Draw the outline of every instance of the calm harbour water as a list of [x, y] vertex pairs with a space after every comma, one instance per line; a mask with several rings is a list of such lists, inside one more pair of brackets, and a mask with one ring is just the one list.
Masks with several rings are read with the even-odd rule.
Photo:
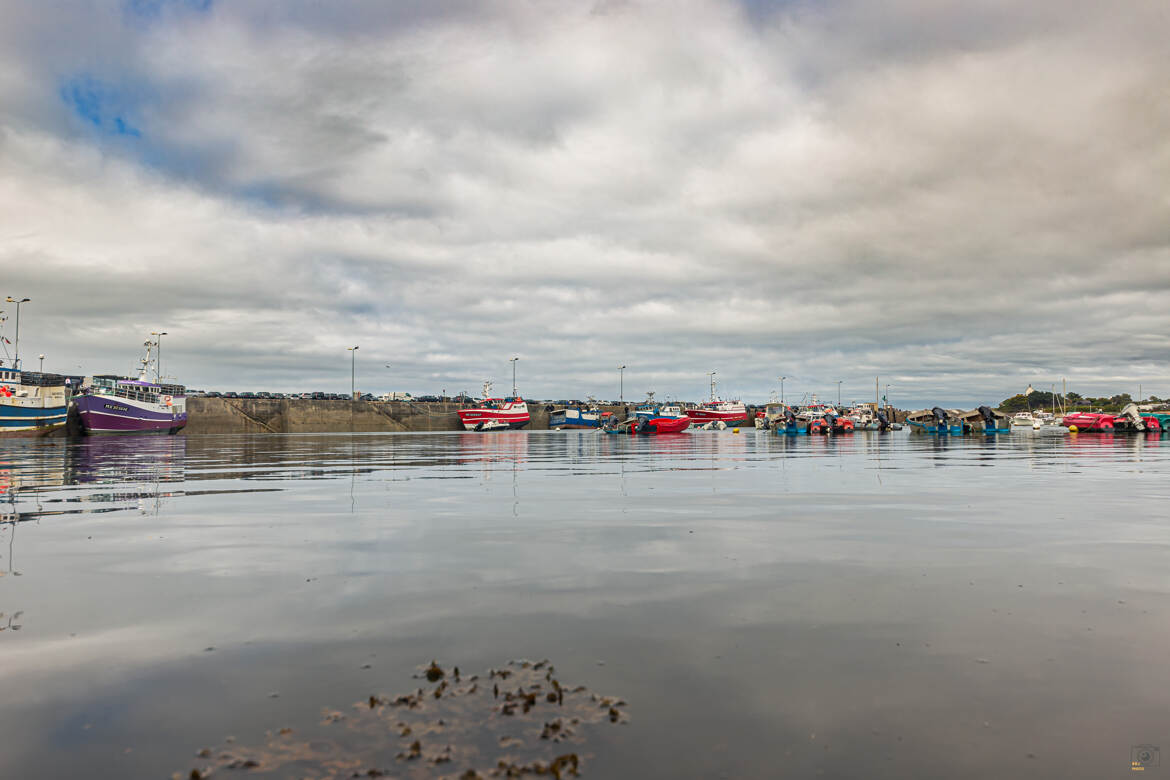
[[[480, 672], [518, 658], [551, 659], [564, 679], [625, 700], [628, 722], [591, 724], [579, 745], [585, 777], [1129, 777], [1132, 746], [1160, 745], [1169, 753], [1145, 777], [1170, 773], [1170, 438], [1013, 435], [941, 441], [902, 433], [787, 439], [747, 430], [636, 438], [569, 432], [446, 434], [235, 436], [0, 441], [0, 734], [0, 777], [187, 777], [202, 747], [260, 742], [273, 728], [320, 733], [323, 708], [345, 710], [370, 695], [414, 690], [414, 672], [432, 659]], [[392, 739], [383, 765], [394, 771], [400, 739]]]

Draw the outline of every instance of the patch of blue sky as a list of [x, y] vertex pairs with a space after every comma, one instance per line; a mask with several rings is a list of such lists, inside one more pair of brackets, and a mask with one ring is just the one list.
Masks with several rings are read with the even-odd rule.
[[129, 98], [126, 91], [117, 89], [89, 75], [79, 75], [64, 81], [59, 88], [60, 97], [73, 114], [89, 125], [107, 134], [137, 138], [142, 137], [142, 131], [131, 118], [137, 101]]
[[125, 10], [135, 16], [146, 19], [158, 18], [166, 9], [185, 10], [201, 13], [209, 11], [214, 4], [214, 0], [125, 0]]

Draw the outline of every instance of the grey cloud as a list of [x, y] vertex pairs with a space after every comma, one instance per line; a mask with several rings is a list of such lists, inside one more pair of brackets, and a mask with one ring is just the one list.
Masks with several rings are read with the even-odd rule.
[[[337, 389], [348, 380], [345, 346], [360, 342], [359, 382], [376, 389], [474, 389], [485, 376], [506, 377], [508, 356], [521, 355], [522, 390], [538, 396], [613, 395], [612, 367], [625, 362], [630, 385], [694, 398], [705, 391], [705, 371], [717, 369], [726, 389], [762, 400], [785, 373], [787, 390], [835, 395], [836, 379], [868, 398], [875, 374], [894, 376], [894, 398], [986, 401], [1067, 375], [1082, 392], [1145, 388], [1170, 395], [1170, 228], [1170, 67], [1160, 35], [1168, 16], [1161, 4], [1136, 2], [1123, 15], [1095, 4], [985, 2], [956, 7], [906, 0], [892, 4], [687, 2], [609, 3], [556, 9], [528, 2], [359, 4], [328, 8], [312, 3], [213, 4], [205, 13], [161, 13], [147, 24], [128, 24], [118, 3], [17, 11], [0, 37], [0, 251], [4, 290], [36, 298], [21, 346], [97, 372], [130, 364], [146, 331], [167, 327], [176, 372], [191, 385]], [[60, 82], [81, 73], [135, 95], [140, 140], [86, 130], [58, 95]]]

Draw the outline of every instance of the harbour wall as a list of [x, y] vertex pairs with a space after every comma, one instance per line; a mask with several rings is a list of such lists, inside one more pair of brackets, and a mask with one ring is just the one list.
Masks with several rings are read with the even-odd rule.
[[[408, 401], [358, 401], [283, 399], [252, 399], [189, 397], [187, 401], [188, 423], [184, 431], [187, 435], [257, 433], [306, 433], [463, 431], [457, 412], [460, 407], [457, 403], [419, 403]], [[526, 428], [530, 430], [548, 430], [549, 414], [544, 404], [529, 403], [531, 421]], [[625, 419], [633, 406], [603, 405], [602, 410], [614, 413], [620, 421]]]
[[[418, 403], [407, 401], [357, 401], [282, 399], [249, 399], [191, 397], [187, 400], [188, 422], [184, 432], [188, 434], [372, 432], [435, 431], [463, 431], [457, 412], [460, 407], [457, 403]], [[529, 404], [530, 421], [528, 429], [548, 429], [549, 414], [543, 405]], [[615, 411], [624, 419], [621, 406], [606, 409]]]

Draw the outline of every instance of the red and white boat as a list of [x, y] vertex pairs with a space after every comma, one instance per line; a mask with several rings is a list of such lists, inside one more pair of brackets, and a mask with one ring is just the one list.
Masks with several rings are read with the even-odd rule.
[[520, 397], [490, 398], [491, 382], [485, 382], [483, 388], [483, 399], [474, 407], [456, 410], [465, 429], [471, 431], [483, 431], [521, 428], [531, 422], [526, 402]]
[[750, 418], [745, 405], [740, 400], [724, 401], [718, 398], [715, 393], [716, 383], [712, 373], [711, 386], [711, 398], [703, 402], [697, 407], [686, 410], [686, 415], [690, 417], [694, 425], [699, 426], [713, 422], [722, 422], [727, 425], [746, 424]]

